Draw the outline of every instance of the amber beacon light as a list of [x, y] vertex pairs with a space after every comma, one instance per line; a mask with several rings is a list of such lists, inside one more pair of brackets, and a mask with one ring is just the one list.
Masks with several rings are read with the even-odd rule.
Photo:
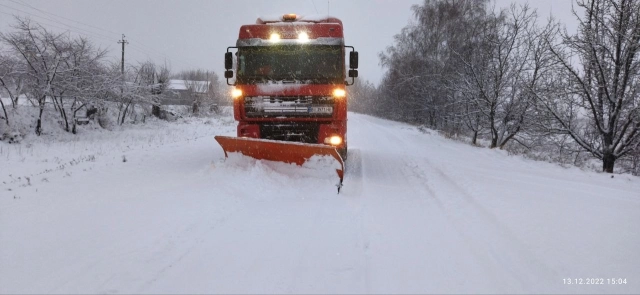
[[295, 14], [287, 14], [283, 15], [283, 20], [286, 21], [295, 21], [297, 19], [297, 15]]

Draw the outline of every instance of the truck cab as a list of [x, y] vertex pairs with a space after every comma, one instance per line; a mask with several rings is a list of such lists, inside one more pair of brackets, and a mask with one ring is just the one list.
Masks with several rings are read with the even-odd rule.
[[[352, 85], [357, 75], [358, 55], [352, 46], [345, 46], [342, 21], [333, 17], [304, 17], [293, 14], [286, 14], [281, 16], [258, 18], [255, 24], [241, 26], [236, 46], [229, 47], [225, 56], [225, 76], [228, 84], [234, 86], [232, 90], [234, 117], [238, 122], [237, 136], [242, 137], [334, 146], [345, 160], [347, 153], [347, 94], [344, 87]], [[352, 49], [349, 53], [349, 65], [346, 65], [346, 48]]]

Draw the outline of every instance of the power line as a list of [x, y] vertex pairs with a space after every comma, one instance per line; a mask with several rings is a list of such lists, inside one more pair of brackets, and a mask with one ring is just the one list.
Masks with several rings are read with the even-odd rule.
[[[141, 43], [138, 43], [138, 45], [142, 47], [147, 48], [147, 50], [151, 51], [156, 53], [156, 55], [161, 56], [167, 59], [172, 60], [171, 58], [170, 58], [165, 54]], [[192, 67], [196, 68], [198, 67], [185, 61], [181, 61], [181, 60], [176, 59], [172, 61], [177, 61], [181, 63]], [[142, 50], [142, 48], [138, 48], [138, 50]]]
[[40, 9], [23, 2], [22, 0], [18, 0], [21, 2], [19, 3], [13, 0], [9, 0], [9, 1], [19, 5], [25, 6], [43, 13], [51, 15], [57, 17], [80, 24], [96, 29], [104, 31], [113, 34], [118, 34], [118, 33], [98, 27], [93, 26], [82, 22], [67, 18], [50, 12], [44, 11]]
[[[53, 25], [49, 23], [45, 23], [49, 26], [56, 28], [73, 32], [77, 34], [82, 35], [89, 36], [112, 42], [114, 38], [104, 35], [100, 33], [94, 32], [74, 26], [60, 22], [60, 21], [43, 16], [33, 14], [17, 8], [11, 7], [0, 3], [0, 7], [1, 6], [21, 12], [29, 16], [35, 17], [43, 19], [65, 26], [70, 28], [63, 28]], [[141, 43], [137, 44], [155, 53], [151, 53], [139, 47], [134, 46], [130, 44], [132, 48], [144, 54], [151, 59], [151, 55], [155, 55], [163, 58], [170, 61], [176, 61], [185, 65], [196, 68], [198, 67], [187, 62], [172, 58]], [[67, 20], [72, 21], [91, 27], [96, 28], [96, 27], [80, 22], [67, 18], [58, 16], [52, 13], [47, 14], [50, 14]], [[38, 11], [42, 13], [47, 13], [41, 10], [27, 4], [26, 5], [30, 8]], [[71, 28], [85, 32], [83, 33], [69, 29]], [[116, 34], [108, 30], [100, 29], [106, 32]], [[8, 0], [14, 3], [19, 4], [12, 0]]]
[[[102, 35], [103, 34], [93, 32], [80, 28], [57, 21], [57, 20], [42, 16], [32, 14], [23, 10], [16, 8], [4, 5], [5, 4], [0, 4], [0, 6], [1, 6], [21, 12], [30, 16], [41, 18], [61, 25], [76, 29], [77, 30], [83, 31], [89, 34], [97, 35], [107, 39], [112, 40], [110, 36]], [[74, 30], [69, 30], [72, 31]]]
[[[67, 27], [63, 27], [57, 26], [47, 22], [39, 21], [48, 26], [66, 31], [73, 32], [81, 36], [87, 37], [91, 37], [103, 40], [109, 42], [106, 44], [110, 44], [114, 38], [107, 37], [103, 35], [97, 35], [87, 30], [79, 29], [85, 32], [80, 32], [70, 29]], [[27, 12], [15, 8], [0, 4], [2, 6], [16, 10], [22, 12], [27, 15], [32, 17], [36, 17], [40, 18], [60, 24], [72, 27], [63, 23], [58, 22], [49, 18], [44, 17], [37, 15], [31, 14]], [[137, 51], [145, 55], [150, 59], [153, 54], [139, 48], [133, 48]], [[0, 12], [7, 15], [14, 16], [16, 15], [0, 11]], [[161, 56], [164, 58], [169, 59], [167, 56]]]
[[320, 14], [319, 13], [314, 2], [314, 0], [310, 0], [313, 5], [314, 8], [316, 12], [316, 14]]
[[[69, 32], [73, 32], [77, 34], [85, 37], [90, 36], [96, 38], [105, 40], [105, 39], [104, 37], [96, 36], [84, 33], [80, 33], [69, 29], [69, 28], [62, 27], [49, 23], [42, 21], [38, 21], [41, 23], [46, 25], [50, 27], [56, 28], [61, 30]], [[11, 16], [16, 17], [16, 14], [12, 14], [5, 12], [0, 11], [0, 13]], [[106, 39], [106, 40], [112, 41], [114, 40], [110, 38]], [[29, 15], [32, 16], [36, 16], [34, 15]]]
[[[101, 36], [97, 36], [92, 34], [78, 32], [64, 27], [57, 26], [47, 22], [38, 21], [50, 27], [56, 28], [61, 30], [75, 33], [81, 36], [87, 37], [91, 37], [103, 40], [108, 41], [107, 45], [114, 41], [112, 38], [106, 38]], [[153, 55], [159, 57], [172, 61], [169, 57], [160, 53], [151, 53], [136, 46], [129, 44], [131, 48], [145, 55], [151, 59]], [[4, 12], [0, 11], [0, 13], [11, 16], [15, 16], [17, 15]], [[30, 16], [44, 18], [37, 15], [33, 15], [25, 12], [26, 14]], [[193, 65], [182, 62], [184, 64], [194, 67]]]

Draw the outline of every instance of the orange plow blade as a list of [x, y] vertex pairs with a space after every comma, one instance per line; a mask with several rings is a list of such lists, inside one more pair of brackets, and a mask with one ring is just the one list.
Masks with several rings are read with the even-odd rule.
[[237, 152], [250, 157], [260, 160], [265, 160], [289, 163], [294, 163], [301, 166], [303, 164], [314, 155], [325, 156], [331, 156], [337, 160], [340, 164], [341, 169], [335, 169], [340, 181], [338, 185], [338, 193], [341, 189], [344, 173], [344, 162], [335, 147], [319, 144], [311, 144], [260, 139], [220, 136], [215, 136], [216, 141], [220, 144], [225, 153], [226, 158], [229, 152]]

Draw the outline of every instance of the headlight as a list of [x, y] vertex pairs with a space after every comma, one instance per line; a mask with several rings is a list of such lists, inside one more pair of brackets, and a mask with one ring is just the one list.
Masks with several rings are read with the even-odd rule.
[[335, 89], [333, 92], [333, 96], [337, 98], [344, 98], [346, 95], [346, 91], [343, 89]]
[[304, 43], [309, 41], [309, 35], [305, 32], [301, 32], [298, 36], [298, 41]]
[[330, 136], [332, 137], [327, 137], [324, 142], [327, 144], [332, 144], [330, 145], [336, 146], [340, 145], [342, 142], [342, 138], [339, 136]]
[[234, 99], [239, 98], [243, 94], [241, 90], [239, 89], [233, 89], [231, 93], [231, 94]]
[[280, 35], [276, 33], [272, 33], [270, 36], [270, 41], [273, 42], [277, 42], [281, 39]]

